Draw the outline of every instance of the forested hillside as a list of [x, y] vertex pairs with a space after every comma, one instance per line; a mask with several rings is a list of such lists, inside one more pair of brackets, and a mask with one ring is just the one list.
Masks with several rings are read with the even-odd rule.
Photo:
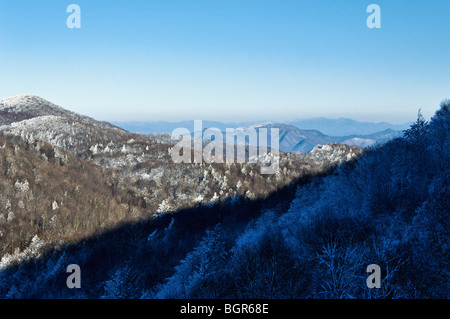
[[[220, 226], [207, 231], [200, 244], [183, 259], [163, 285], [147, 292], [146, 297], [181, 298], [212, 297], [255, 298], [449, 298], [449, 278], [450, 150], [450, 101], [445, 101], [429, 123], [420, 116], [403, 137], [366, 151], [365, 155], [357, 161], [342, 165], [333, 176], [315, 179], [311, 183], [299, 186], [289, 209], [268, 209], [259, 217], [247, 224], [246, 229], [235, 238], [230, 238]], [[381, 289], [368, 289], [366, 267], [371, 264], [378, 264], [382, 271]]]
[[130, 222], [138, 216], [143, 216], [145, 212], [135, 199], [133, 188], [120, 184], [112, 171], [80, 159], [70, 152], [62, 150], [42, 141], [26, 141], [20, 137], [12, 136], [5, 136], [0, 131], [0, 253], [1, 257], [0, 268], [11, 262], [20, 262], [40, 254], [35, 250], [45, 250], [47, 245], [49, 250], [56, 245], [63, 245], [76, 242], [83, 238], [89, 238], [121, 223]]
[[[305, 172], [296, 184], [288, 185], [260, 200], [243, 197], [222, 203], [216, 202], [162, 215], [154, 219], [120, 227], [76, 244], [60, 247], [40, 258], [9, 267], [3, 267], [0, 273], [0, 296], [8, 298], [325, 298], [449, 298], [449, 260], [450, 101], [445, 101], [428, 124], [421, 116], [402, 137], [365, 151], [359, 159], [342, 164], [332, 174]], [[66, 285], [66, 266], [73, 263], [78, 264], [82, 271], [82, 288], [70, 290]], [[366, 266], [378, 263], [382, 272], [381, 289], [368, 289], [366, 285]]]

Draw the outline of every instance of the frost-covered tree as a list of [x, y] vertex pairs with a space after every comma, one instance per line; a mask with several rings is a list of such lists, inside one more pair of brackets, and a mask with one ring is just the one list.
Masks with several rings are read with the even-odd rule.
[[413, 123], [409, 129], [404, 131], [404, 136], [407, 140], [411, 141], [415, 141], [416, 140], [421, 136], [423, 136], [426, 131], [426, 126], [427, 128], [428, 123], [423, 116], [420, 109], [419, 109], [417, 117], [417, 120]]
[[104, 299], [128, 299], [139, 298], [137, 286], [136, 282], [137, 276], [134, 271], [132, 267], [126, 264], [118, 268], [111, 279], [105, 282], [104, 289], [104, 293], [101, 298]]
[[220, 198], [217, 194], [216, 191], [213, 196], [210, 200], [208, 204], [210, 208], [211, 207], [212, 207], [219, 203]]
[[199, 245], [191, 252], [180, 263], [175, 269], [175, 274], [170, 277], [157, 294], [157, 298], [221, 298], [220, 293], [223, 284], [220, 280], [227, 258], [227, 253], [224, 240], [223, 241], [221, 226], [217, 225], [214, 230], [208, 230]]
[[164, 213], [168, 212], [172, 210], [172, 207], [170, 206], [166, 200], [164, 200], [164, 201], [160, 203], [158, 208], [157, 213]]

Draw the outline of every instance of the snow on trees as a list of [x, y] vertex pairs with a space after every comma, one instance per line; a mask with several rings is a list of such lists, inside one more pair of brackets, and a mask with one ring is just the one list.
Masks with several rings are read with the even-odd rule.
[[164, 201], [160, 203], [158, 209], [157, 208], [157, 213], [160, 214], [168, 212], [172, 210], [172, 208], [167, 201], [168, 200], [162, 200]]

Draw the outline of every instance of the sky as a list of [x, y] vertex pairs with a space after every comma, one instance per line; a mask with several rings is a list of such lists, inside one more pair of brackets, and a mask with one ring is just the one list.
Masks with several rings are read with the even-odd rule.
[[[174, 121], [196, 119], [225, 121], [288, 120], [316, 117], [348, 117], [356, 120], [401, 123], [415, 120], [419, 107], [426, 118], [432, 116], [443, 99], [450, 98], [450, 1], [376, 0], [131, 0], [124, 1], [101, 0], [0, 0], [0, 98], [26, 93], [35, 94], [72, 111], [107, 121], [148, 121], [161, 120]], [[366, 21], [370, 14], [365, 10], [372, 2], [380, 6], [381, 28], [368, 28]], [[66, 21], [70, 14], [66, 9], [71, 4], [77, 4], [81, 10], [81, 28], [68, 28]]]

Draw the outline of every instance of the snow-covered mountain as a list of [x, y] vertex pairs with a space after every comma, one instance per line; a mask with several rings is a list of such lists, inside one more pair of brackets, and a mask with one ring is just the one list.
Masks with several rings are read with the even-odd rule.
[[[47, 152], [47, 157], [57, 153], [59, 149], [68, 150], [81, 158], [108, 169], [112, 169], [121, 182], [130, 187], [134, 187], [136, 204], [147, 208], [152, 212], [160, 211], [159, 206], [177, 209], [208, 202], [214, 199], [223, 200], [237, 196], [256, 198], [267, 195], [285, 186], [312, 170], [319, 171], [348, 159], [358, 157], [360, 148], [337, 145], [330, 146], [335, 151], [331, 156], [319, 155], [328, 153], [320, 149], [315, 154], [279, 154], [280, 171], [272, 176], [264, 176], [260, 174], [260, 165], [267, 164], [268, 154], [258, 154], [258, 164], [248, 163], [238, 163], [228, 164], [206, 162], [195, 164], [185, 163], [174, 165], [171, 155], [172, 147], [168, 135], [162, 138], [152, 135], [146, 136], [129, 132], [109, 123], [97, 121], [91, 118], [69, 111], [30, 93], [0, 100], [0, 131], [6, 136], [20, 137], [31, 147], [36, 147], [36, 141], [44, 141], [50, 143], [54, 149]], [[287, 126], [282, 131], [282, 150], [288, 150], [292, 143], [301, 144], [297, 140], [301, 138], [299, 131]], [[319, 132], [307, 132], [309, 144], [305, 148], [311, 149], [318, 144], [324, 144], [325, 140]]]
[[38, 96], [31, 94], [21, 94], [16, 96], [0, 99], [0, 126], [13, 124], [12, 123], [30, 119], [38, 118], [42, 116], [50, 116], [61, 117], [78, 121], [90, 124], [94, 124], [106, 128], [119, 128], [109, 123], [97, 121], [89, 117], [72, 112]]
[[30, 139], [36, 139], [49, 142], [53, 145], [62, 148], [75, 151], [77, 153], [82, 153], [88, 150], [93, 144], [100, 143], [108, 143], [113, 140], [126, 140], [131, 138], [136, 135], [124, 130], [109, 123], [95, 120], [89, 117], [72, 112], [54, 104], [38, 96], [30, 94], [23, 94], [17, 96], [6, 98], [0, 100], [0, 131], [15, 135], [22, 135], [26, 136]]
[[74, 118], [79, 117], [74, 113], [60, 107], [38, 96], [30, 94], [22, 94], [16, 96], [0, 99], [0, 125], [8, 125], [14, 122], [34, 118], [41, 116], [49, 116], [47, 115], [70, 117]]

